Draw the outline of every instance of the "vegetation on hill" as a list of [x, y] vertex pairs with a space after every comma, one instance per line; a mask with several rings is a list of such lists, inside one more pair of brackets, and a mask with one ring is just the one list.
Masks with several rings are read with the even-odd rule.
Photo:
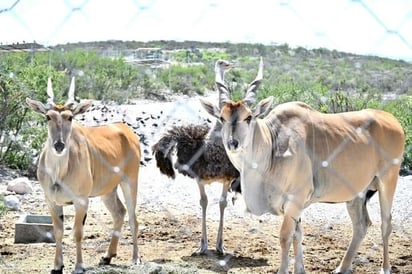
[[[259, 92], [259, 99], [271, 95], [275, 96], [276, 104], [293, 100], [301, 100], [324, 112], [338, 112], [354, 110], [370, 107], [384, 109], [394, 114], [401, 122], [406, 132], [407, 142], [404, 164], [404, 170], [412, 170], [412, 63], [371, 56], [363, 56], [324, 49], [291, 48], [287, 45], [276, 45], [215, 43], [163, 41], [139, 42], [106, 41], [100, 42], [57, 45], [48, 52], [22, 53], [0, 53], [0, 162], [14, 168], [33, 171], [35, 167], [36, 154], [44, 140], [46, 135], [44, 128], [35, 125], [44, 123], [25, 108], [25, 98], [30, 97], [45, 101], [47, 78], [52, 77], [57, 101], [67, 97], [68, 85], [72, 76], [76, 76], [76, 97], [124, 103], [136, 98], [149, 98], [166, 100], [171, 93], [193, 95], [214, 89], [214, 62], [221, 57], [237, 64], [236, 68], [228, 72], [225, 77], [235, 99], [241, 97], [246, 85], [255, 77], [260, 57], [264, 60], [264, 80]], [[159, 48], [165, 53], [163, 59], [141, 65], [134, 65], [128, 62], [127, 55], [137, 48]]]

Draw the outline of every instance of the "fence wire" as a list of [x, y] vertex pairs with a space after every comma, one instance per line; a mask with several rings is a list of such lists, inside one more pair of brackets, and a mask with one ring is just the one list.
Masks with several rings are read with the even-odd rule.
[[[36, 1], [15, 0], [0, 2], [0, 22], [4, 22], [0, 32], [7, 31], [6, 24], [16, 26], [26, 34], [24, 41], [19, 38], [3, 42], [0, 46], [0, 59], [2, 53], [28, 51], [32, 53], [32, 58], [27, 60], [28, 67], [38, 51], [48, 51], [51, 43], [63, 43], [62, 33], [77, 26], [75, 22], [81, 21], [89, 32], [78, 36], [80, 40], [95, 37], [92, 32], [100, 33], [106, 30], [97, 28], [101, 20], [95, 13], [102, 13], [109, 22], [115, 13], [123, 14], [119, 34], [130, 30], [145, 19], [150, 18], [151, 24], [144, 26], [142, 31], [149, 32], [153, 34], [143, 37], [155, 40], [156, 25], [164, 23], [174, 9], [181, 9], [188, 13], [192, 13], [189, 20], [180, 20], [172, 25], [185, 28], [182, 33], [198, 26], [204, 31], [212, 19], [226, 24], [227, 19], [223, 19], [222, 9], [229, 13], [236, 13], [235, 5], [249, 6], [254, 10], [253, 4], [259, 6], [260, 2], [211, 1], [199, 3], [179, 1], [171, 3], [162, 0], [108, 2], [88, 0], [76, 1]], [[200, 243], [200, 221], [202, 217], [199, 202], [199, 191], [195, 180], [182, 176], [176, 169], [178, 182], [171, 182], [156, 168], [156, 160], [152, 154], [152, 147], [170, 128], [185, 126], [189, 124], [213, 126], [215, 120], [205, 112], [200, 105], [197, 98], [176, 98], [172, 102], [154, 103], [136, 99], [136, 104], [118, 106], [109, 104], [95, 103], [88, 112], [75, 118], [80, 123], [93, 126], [119, 121], [126, 123], [140, 138], [142, 153], [142, 164], [140, 173], [137, 216], [140, 217], [140, 210], [144, 208], [143, 212], [157, 212], [177, 228], [177, 234], [173, 238], [190, 239], [194, 243]], [[402, 44], [402, 54], [409, 53], [405, 58], [412, 58], [412, 7], [409, 2], [396, 2], [399, 6], [393, 7], [397, 16], [389, 16], [386, 10], [375, 9], [375, 1], [352, 0], [340, 3], [341, 7], [338, 14], [328, 14], [322, 22], [322, 27], [304, 12], [300, 1], [275, 1], [269, 6], [278, 12], [287, 14], [300, 22], [294, 30], [301, 30], [309, 37], [327, 41], [332, 48], [340, 48], [341, 40], [338, 33], [332, 34], [329, 30], [331, 25], [342, 28], [335, 17], [344, 18], [346, 12], [355, 10], [363, 15], [368, 22], [368, 26], [375, 25], [374, 32], [382, 34], [368, 46], [371, 54], [387, 47], [391, 43]], [[363, 134], [382, 156], [386, 163], [379, 173], [384, 174], [393, 165], [399, 164], [400, 158], [391, 158], [367, 132], [369, 122], [358, 126], [325, 158], [318, 158], [318, 170], [330, 170], [355, 196], [359, 196], [342, 174], [335, 170], [332, 164], [335, 157], [345, 150], [353, 138]], [[230, 199], [237, 199], [232, 192], [227, 199], [229, 203], [225, 218], [238, 218], [236, 222], [230, 222], [232, 231], [238, 226], [247, 227], [249, 233], [259, 235], [270, 248], [268, 252], [279, 249], [278, 238], [278, 229], [270, 232], [260, 226], [264, 222], [281, 222], [267, 215], [259, 217], [245, 216], [242, 208], [236, 208], [236, 203], [232, 205]], [[410, 227], [412, 218], [410, 207], [410, 193], [401, 193], [395, 196], [394, 228], [406, 239], [412, 239]], [[316, 207], [303, 213], [303, 221], [310, 220], [326, 230], [335, 223], [351, 223], [344, 208], [338, 206], [332, 210], [336, 215], [327, 220], [318, 216], [327, 215], [323, 211], [328, 207]], [[27, 140], [14, 133], [5, 133], [6, 129], [0, 128], [0, 143], [13, 143], [19, 147], [23, 153], [29, 155], [32, 163], [37, 164], [38, 152], [27, 146]], [[213, 185], [206, 189], [210, 199], [207, 217], [208, 224], [212, 219], [214, 225], [219, 219], [218, 206], [221, 202], [221, 188]], [[213, 271], [229, 271], [233, 253], [214, 260], [207, 268]], [[375, 196], [370, 203], [371, 220], [380, 223], [379, 201]], [[242, 38], [245, 42], [260, 43], [262, 38], [250, 29], [246, 29]], [[110, 226], [110, 216], [98, 210], [91, 213], [102, 226]], [[0, 266], [6, 272], [20, 272], [19, 266], [6, 264], [6, 259], [0, 258]], [[245, 246], [248, 240], [246, 234], [244, 239], [229, 244], [235, 254]], [[171, 245], [163, 250], [162, 259], [167, 260], [176, 247], [171, 239]], [[0, 80], [11, 79], [16, 72], [11, 72], [0, 67]], [[196, 174], [198, 168], [189, 164], [180, 168], [189, 175]], [[111, 48], [100, 54], [112, 56], [124, 51]], [[228, 23], [217, 37], [224, 37], [234, 26]], [[188, 162], [193, 164], [207, 153], [194, 153], [195, 159], [190, 158]], [[188, 218], [179, 218], [186, 213], [196, 217], [197, 222], [189, 223]], [[214, 237], [217, 232], [217, 225], [209, 226], [208, 233]], [[380, 249], [373, 249], [371, 257], [378, 259], [381, 255]], [[330, 1], [320, 1], [318, 4], [326, 11]], [[230, 235], [225, 224], [224, 241], [230, 241]], [[256, 168], [260, 163], [247, 162], [246, 165]], [[217, 96], [214, 94], [208, 98], [217, 103]], [[143, 234], [151, 228], [145, 225], [141, 230]], [[113, 174], [117, 174], [120, 167], [112, 167]], [[27, 90], [26, 83], [18, 83], [21, 88]], [[50, 17], [39, 21], [39, 16], [46, 17], [45, 10]], [[103, 239], [99, 239], [95, 245], [104, 245]], [[75, 254], [74, 248], [66, 251], [65, 256], [69, 253]], [[119, 161], [122, 166], [127, 164], [127, 159]], [[127, 244], [119, 246], [119, 249], [130, 248]], [[269, 10], [264, 12], [265, 17], [271, 15]], [[215, 248], [209, 238], [209, 248]], [[36, 42], [40, 36], [44, 44]], [[13, 114], [0, 111], [3, 116]], [[166, 149], [174, 149], [171, 142]], [[139, 239], [139, 244], [150, 239]], [[397, 205], [398, 199], [402, 199], [402, 205]], [[32, 123], [32, 127], [45, 126]], [[106, 161], [99, 153], [99, 157], [107, 165]], [[160, 6], [171, 7], [165, 11]], [[41, 207], [46, 208], [46, 204], [42, 201]], [[169, 188], [163, 193], [159, 193], [164, 188]], [[124, 226], [123, 230], [127, 231], [129, 226]], [[350, 240], [345, 238], [344, 246]], [[170, 202], [170, 194], [175, 196]], [[32, 14], [26, 12], [33, 8]], [[186, 183], [193, 181], [191, 187]], [[92, 201], [90, 207], [98, 202]], [[177, 158], [173, 153], [172, 161]], [[310, 183], [313, 177], [307, 178]], [[37, 213], [45, 211], [37, 209]], [[101, 208], [101, 203], [95, 207]], [[191, 251], [188, 247], [188, 257]], [[120, 37], [113, 37], [114, 41]], [[107, 237], [101, 235], [97, 238]]]

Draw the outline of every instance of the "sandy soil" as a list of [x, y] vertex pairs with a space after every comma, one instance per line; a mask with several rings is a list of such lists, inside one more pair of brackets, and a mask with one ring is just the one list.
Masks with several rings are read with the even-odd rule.
[[[216, 272], [239, 273], [274, 273], [279, 265], [279, 255], [278, 232], [281, 218], [268, 215], [257, 217], [244, 213], [244, 206], [240, 198], [233, 206], [230, 202], [226, 212], [224, 235], [224, 243], [227, 253], [221, 257], [214, 251], [218, 222], [218, 202], [220, 194], [220, 183], [212, 184], [207, 189], [209, 196], [208, 221], [209, 251], [205, 256], [192, 256], [192, 252], [199, 246], [201, 225], [199, 199], [196, 183], [187, 177], [179, 176], [173, 182], [158, 173], [153, 163], [142, 168], [139, 193], [138, 217], [140, 230], [139, 237], [139, 246], [144, 265], [130, 268], [131, 254], [131, 240], [127, 222], [125, 223], [117, 257], [112, 261], [113, 265], [104, 267], [97, 264], [107, 248], [111, 229], [111, 217], [98, 197], [91, 199], [90, 207], [84, 235], [83, 254], [90, 273], [161, 273], [153, 270], [162, 270], [166, 273], [212, 273]], [[350, 240], [351, 226], [343, 205], [326, 205], [318, 204], [307, 208], [303, 219], [305, 266], [308, 273], [330, 273], [339, 263]], [[42, 191], [38, 183], [34, 183], [35, 192], [21, 197], [22, 206], [20, 211], [10, 211], [0, 217], [0, 273], [48, 273], [52, 266], [54, 254], [54, 244], [39, 243], [35, 244], [14, 244], [14, 227], [21, 214], [28, 212], [34, 214], [47, 214]], [[390, 255], [393, 273], [412, 273], [412, 215], [410, 208], [412, 177], [405, 177], [400, 180], [394, 207], [394, 229], [391, 239]], [[382, 250], [377, 198], [373, 197], [369, 207], [373, 222], [354, 262], [354, 273], [377, 273], [380, 268]], [[66, 209], [64, 248], [65, 268], [69, 273], [74, 269], [75, 249], [72, 239], [72, 230], [73, 208], [69, 205]]]
[[[137, 212], [140, 230], [139, 235], [139, 247], [143, 262], [140, 266], [131, 267], [131, 239], [126, 219], [118, 251], [118, 257], [112, 260], [112, 266], [98, 266], [99, 260], [108, 246], [111, 229], [111, 217], [99, 198], [92, 198], [84, 232], [83, 253], [89, 273], [274, 273], [278, 269], [280, 248], [278, 241], [278, 234], [281, 217], [265, 215], [259, 217], [250, 215], [244, 212], [244, 205], [240, 197], [234, 205], [229, 202], [225, 217], [224, 242], [227, 253], [221, 257], [214, 251], [219, 217], [220, 184], [216, 183], [206, 187], [209, 197], [208, 218], [209, 252], [203, 256], [192, 256], [192, 252], [198, 248], [200, 242], [201, 220], [198, 189], [194, 180], [180, 175], [173, 181], [160, 174], [152, 160], [146, 167], [142, 167], [140, 173], [138, 207]], [[317, 204], [309, 207], [304, 213], [303, 220], [305, 266], [308, 273], [329, 273], [337, 267], [351, 238], [351, 225], [344, 204], [333, 205]], [[20, 197], [21, 205], [20, 211], [10, 211], [0, 215], [0, 273], [49, 273], [53, 264], [54, 252], [54, 244], [37, 243], [33, 244], [14, 244], [14, 225], [23, 213], [47, 214], [42, 191], [37, 181], [33, 183], [35, 192]], [[412, 176], [400, 178], [393, 208], [393, 231], [390, 243], [390, 258], [393, 273], [412, 273]], [[370, 214], [373, 222], [354, 262], [354, 273], [379, 273], [382, 254], [378, 198], [376, 194], [369, 203]], [[70, 273], [74, 270], [75, 248], [72, 238], [72, 230], [73, 208], [69, 205], [65, 210], [64, 258], [66, 272]], [[148, 112], [153, 111], [167, 113], [166, 105], [155, 108], [149, 104], [138, 110]], [[199, 112], [197, 106], [189, 110], [194, 118]], [[0, 178], [0, 192], [5, 189], [6, 180]], [[176, 109], [176, 105], [167, 105], [169, 109]], [[157, 131], [153, 136], [162, 131], [156, 124]], [[145, 129], [148, 133], [153, 127]]]

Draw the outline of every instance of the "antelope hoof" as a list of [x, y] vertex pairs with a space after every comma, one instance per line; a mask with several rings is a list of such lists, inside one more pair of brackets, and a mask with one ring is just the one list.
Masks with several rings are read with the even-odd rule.
[[132, 265], [137, 265], [141, 264], [142, 260], [142, 257], [138, 257], [137, 259], [133, 259], [132, 261]]
[[340, 267], [339, 267], [333, 271], [332, 274], [349, 274], [353, 272], [350, 270], [342, 271]]
[[54, 270], [56, 269], [51, 270], [51, 272], [49, 273], [54, 274], [63, 274], [63, 270], [64, 266], [63, 266], [58, 270]]
[[76, 264], [76, 266], [74, 272], [76, 274], [81, 274], [86, 272], [86, 269], [84, 265], [82, 264], [84, 263], [80, 263]]
[[111, 261], [112, 257], [102, 257], [99, 263], [99, 265], [109, 265]]

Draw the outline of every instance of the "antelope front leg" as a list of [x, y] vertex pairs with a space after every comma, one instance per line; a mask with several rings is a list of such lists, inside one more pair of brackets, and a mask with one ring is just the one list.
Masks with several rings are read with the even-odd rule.
[[299, 199], [299, 197], [295, 196], [295, 199], [289, 201], [285, 203], [285, 208], [283, 221], [281, 226], [280, 235], [281, 257], [281, 264], [277, 274], [288, 274], [289, 260], [289, 252], [293, 240], [294, 243], [295, 258], [297, 261], [295, 262], [294, 273], [297, 274], [301, 274], [305, 273], [303, 263], [302, 239], [302, 235], [300, 223], [300, 217], [303, 207], [299, 201], [303, 201], [303, 198]]
[[230, 181], [227, 186], [227, 183], [223, 183], [222, 192], [221, 197], [219, 202], [220, 210], [220, 218], [218, 232], [216, 245], [216, 249], [219, 254], [224, 254], [223, 239], [223, 232], [224, 216], [224, 212], [227, 205], [227, 195], [228, 189], [230, 185]]
[[296, 226], [295, 233], [293, 237], [293, 243], [295, 259], [294, 268], [294, 273], [297, 274], [303, 274], [305, 273], [303, 261], [303, 251], [302, 244], [303, 238], [301, 226], [301, 219], [299, 218], [296, 222]]
[[88, 200], [87, 198], [81, 199], [79, 197], [79, 201], [77, 201], [74, 205], [75, 209], [74, 232], [74, 238], [76, 245], [76, 262], [75, 269], [74, 273], [84, 273], [85, 271], [85, 267], [83, 262], [82, 253], [82, 247], [81, 243], [83, 236], [83, 227], [85, 223], [87, 214], [88, 204]]
[[280, 234], [279, 241], [280, 239], [281, 255], [281, 264], [279, 269], [277, 273], [280, 274], [288, 274], [289, 260], [289, 253], [296, 226], [296, 222], [295, 221], [292, 217], [285, 215], [281, 226]]
[[53, 224], [55, 243], [56, 241], [55, 257], [54, 264], [54, 268], [51, 272], [52, 274], [56, 274], [63, 273], [63, 269], [64, 265], [63, 264], [62, 241], [63, 233], [64, 229], [63, 225], [64, 217], [63, 212], [63, 208], [60, 206], [58, 206], [53, 203], [48, 202], [49, 211], [51, 215]]

